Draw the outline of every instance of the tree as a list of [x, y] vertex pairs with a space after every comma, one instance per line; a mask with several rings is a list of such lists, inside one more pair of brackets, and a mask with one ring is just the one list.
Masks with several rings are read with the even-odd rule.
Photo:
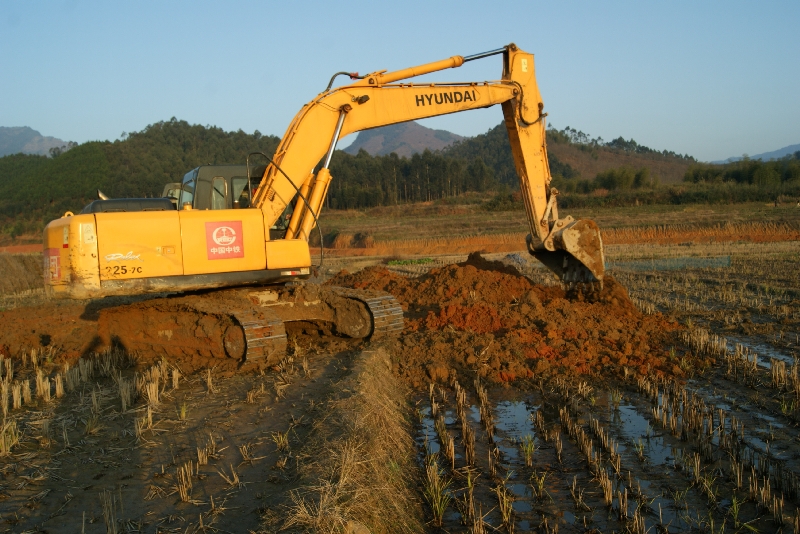
[[617, 169], [610, 169], [600, 173], [596, 176], [595, 181], [598, 187], [612, 191], [617, 190], [629, 190], [634, 181], [636, 174], [632, 169], [626, 167], [622, 167]]
[[762, 164], [753, 172], [753, 183], [759, 186], [769, 186], [780, 185], [781, 181], [781, 177], [777, 170], [772, 165]]
[[635, 174], [633, 181], [633, 187], [637, 189], [643, 187], [650, 185], [650, 173], [649, 168], [645, 167], [641, 167]]

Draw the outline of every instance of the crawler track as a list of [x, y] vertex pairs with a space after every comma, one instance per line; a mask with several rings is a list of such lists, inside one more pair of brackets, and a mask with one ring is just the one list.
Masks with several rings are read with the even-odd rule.
[[227, 290], [200, 295], [163, 298], [102, 310], [99, 316], [98, 333], [104, 344], [114, 344], [150, 357], [184, 360], [190, 359], [201, 365], [201, 360], [213, 360], [222, 365], [274, 365], [286, 353], [287, 341], [286, 323], [299, 322], [325, 325], [324, 330], [346, 337], [379, 339], [399, 335], [403, 328], [403, 312], [397, 300], [389, 294], [377, 291], [364, 291], [334, 287], [322, 287], [311, 284], [299, 284], [289, 287]]
[[357, 290], [335, 287], [331, 290], [344, 297], [360, 301], [367, 305], [373, 320], [373, 329], [370, 339], [378, 339], [386, 337], [397, 337], [404, 327], [403, 312], [401, 305], [392, 295], [378, 291], [364, 290]]

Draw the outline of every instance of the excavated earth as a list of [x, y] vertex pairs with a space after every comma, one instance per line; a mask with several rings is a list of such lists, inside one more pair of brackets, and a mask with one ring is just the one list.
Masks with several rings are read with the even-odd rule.
[[[551, 374], [620, 375], [628, 371], [637, 374], [682, 374], [667, 355], [668, 347], [680, 345], [677, 338], [678, 324], [663, 315], [643, 315], [634, 307], [622, 285], [607, 275], [603, 290], [590, 299], [578, 293], [567, 296], [561, 288], [536, 285], [510, 265], [486, 260], [475, 252], [466, 262], [435, 269], [417, 278], [407, 278], [382, 267], [371, 267], [352, 274], [342, 271], [325, 283], [332, 285], [389, 292], [402, 303], [407, 325], [395, 343], [394, 373], [416, 388], [430, 381], [447, 381], [453, 372], [470, 381], [476, 374], [496, 383]], [[108, 347], [114, 332], [106, 332], [101, 318], [121, 305], [134, 314], [144, 315], [162, 299], [111, 299], [88, 303], [52, 302], [0, 312], [0, 355], [15, 355], [33, 348], [49, 350], [56, 362], [70, 361]], [[227, 374], [237, 372], [237, 362], [222, 355], [191, 355], [180, 346], [167, 358], [188, 373], [211, 366]], [[197, 297], [208, 301], [209, 306], [224, 304], [224, 296], [211, 293]], [[151, 324], [154, 329], [165, 326], [131, 316], [131, 324]], [[124, 328], [125, 320], [116, 312], [116, 328]], [[224, 333], [211, 328], [211, 333], [198, 331], [198, 337]]]
[[[119, 337], [132, 338], [146, 336], [142, 329], [151, 329], [150, 337], [163, 338], [163, 350], [155, 352], [142, 352], [133, 347], [121, 346], [134, 354], [140, 363], [148, 364], [165, 357], [185, 373], [191, 373], [211, 366], [228, 375], [236, 371], [237, 362], [212, 348], [220, 342], [212, 343], [212, 338], [218, 341], [226, 336], [225, 325], [211, 319], [196, 321], [193, 339], [186, 336], [172, 340], [162, 334], [180, 330], [179, 326], [188, 331], [194, 318], [190, 313], [181, 314], [179, 310], [170, 314], [165, 314], [159, 305], [165, 299], [110, 298], [87, 302], [72, 301], [52, 302], [0, 312], [0, 355], [13, 356], [35, 349], [52, 356], [55, 363], [69, 362], [74, 364], [77, 359], [119, 345]], [[224, 315], [226, 298], [210, 295], [191, 298], [210, 301], [208, 305]]]
[[555, 374], [611, 375], [618, 376], [628, 372], [641, 375], [665, 374], [680, 375], [682, 370], [668, 362], [668, 347], [678, 345], [677, 323], [661, 315], [644, 315], [635, 308], [623, 287], [608, 275], [603, 289], [588, 302], [581, 293], [567, 297], [561, 288], [536, 285], [512, 267], [500, 262], [487, 261], [475, 252], [466, 262], [435, 269], [418, 278], [406, 278], [383, 267], [371, 267], [352, 274], [342, 271], [326, 283], [347, 287], [381, 290], [392, 294], [402, 303], [406, 318], [406, 328], [396, 342], [394, 371], [414, 387], [420, 387], [431, 381], [447, 381], [454, 372], [463, 383], [478, 375], [496, 383]]

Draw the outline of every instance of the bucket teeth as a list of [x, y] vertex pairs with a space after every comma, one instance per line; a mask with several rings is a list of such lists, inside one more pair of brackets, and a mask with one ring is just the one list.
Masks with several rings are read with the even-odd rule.
[[596, 293], [602, 291], [603, 287], [603, 281], [581, 282], [571, 282], [565, 281], [563, 284], [563, 288], [568, 292], [578, 291], [584, 293]]
[[563, 271], [561, 277], [562, 281], [566, 284], [576, 284], [599, 283], [602, 290], [602, 280], [598, 280], [595, 276], [585, 265], [565, 254], [563, 262]]

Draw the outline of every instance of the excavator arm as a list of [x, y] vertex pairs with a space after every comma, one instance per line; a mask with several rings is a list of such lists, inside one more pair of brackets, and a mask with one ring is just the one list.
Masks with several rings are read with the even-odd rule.
[[[273, 225], [296, 195], [300, 197], [289, 224], [286, 238], [308, 239], [326, 197], [331, 177], [328, 167], [338, 139], [351, 133], [377, 127], [501, 104], [530, 228], [527, 244], [529, 251], [568, 284], [602, 281], [604, 272], [603, 249], [599, 229], [593, 221], [558, 217], [556, 199], [558, 192], [550, 186], [551, 179], [546, 151], [544, 106], [535, 78], [533, 55], [520, 50], [512, 44], [502, 49], [467, 57], [456, 56], [443, 60], [394, 72], [381, 71], [369, 74], [352, 84], [325, 91], [303, 107], [290, 124], [253, 197], [253, 206], [262, 210], [266, 229]], [[497, 81], [458, 83], [410, 83], [405, 80], [418, 76], [460, 66], [465, 62], [496, 54], [503, 54], [503, 77]], [[323, 165], [314, 173], [321, 160]]]

